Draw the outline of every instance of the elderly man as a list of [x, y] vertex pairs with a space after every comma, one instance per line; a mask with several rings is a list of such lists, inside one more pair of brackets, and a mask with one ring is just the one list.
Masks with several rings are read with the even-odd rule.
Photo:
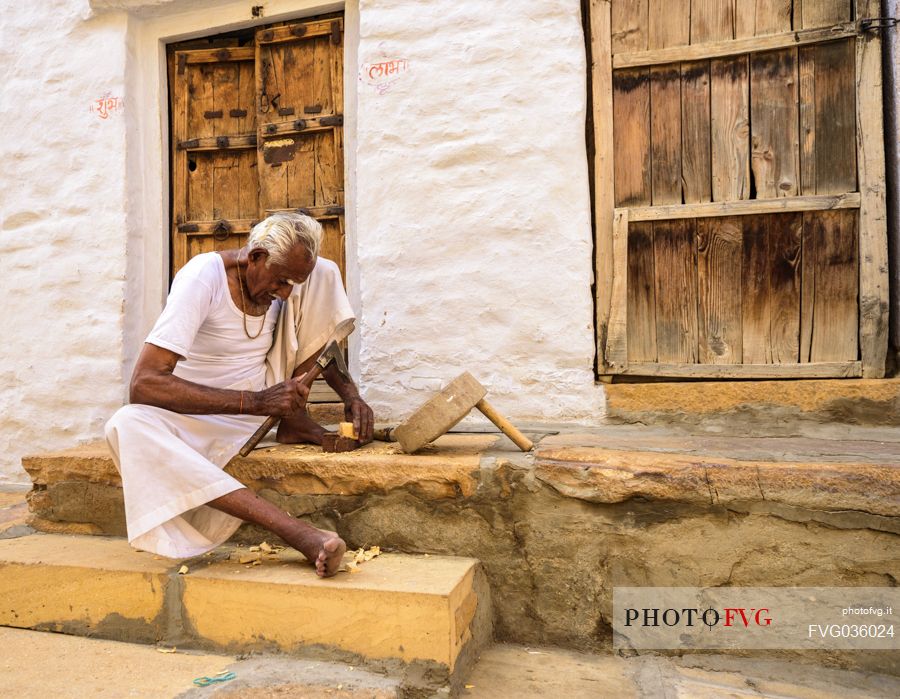
[[[267, 416], [281, 416], [277, 441], [321, 443], [325, 430], [306, 414], [307, 388], [299, 382], [329, 340], [342, 339], [352, 330], [353, 318], [335, 263], [317, 257], [322, 231], [315, 219], [299, 214], [276, 214], [255, 225], [244, 248], [196, 255], [176, 274], [166, 306], [143, 346], [132, 377], [129, 404], [120, 409], [106, 425], [107, 440], [122, 478], [129, 542], [138, 548], [178, 559], [199, 555], [226, 541], [243, 521], [254, 522], [281, 537], [315, 564], [318, 576], [334, 576], [347, 546], [336, 534], [304, 523], [261, 498], [222, 470]], [[363, 441], [371, 441], [374, 414], [351, 382], [330, 366], [323, 375], [344, 401], [345, 411]]]

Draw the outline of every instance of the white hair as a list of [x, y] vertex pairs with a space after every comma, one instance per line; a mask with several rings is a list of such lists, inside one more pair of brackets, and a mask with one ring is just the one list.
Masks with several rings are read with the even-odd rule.
[[288, 212], [273, 214], [256, 224], [251, 230], [248, 241], [249, 249], [262, 248], [269, 254], [266, 267], [273, 262], [282, 263], [295, 245], [302, 244], [309, 252], [314, 260], [318, 255], [322, 234], [321, 224], [310, 216], [298, 213]]

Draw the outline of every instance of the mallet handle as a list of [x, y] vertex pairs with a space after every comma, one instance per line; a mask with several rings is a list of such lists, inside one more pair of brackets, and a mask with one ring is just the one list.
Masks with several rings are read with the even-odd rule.
[[[250, 453], [270, 430], [277, 425], [281, 418], [276, 416], [270, 416], [265, 421], [253, 434], [239, 451], [240, 456], [245, 457]], [[301, 383], [309, 387], [322, 371], [322, 366], [317, 363], [301, 378]]]
[[497, 412], [484, 398], [477, 402], [475, 406], [493, 423], [505, 434], [523, 451], [527, 452], [533, 449], [533, 442], [530, 440], [506, 419]]

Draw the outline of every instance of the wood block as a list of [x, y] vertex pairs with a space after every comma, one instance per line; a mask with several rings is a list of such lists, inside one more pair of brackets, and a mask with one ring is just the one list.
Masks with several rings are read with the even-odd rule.
[[323, 439], [322, 448], [324, 452], [334, 453], [338, 453], [356, 450], [361, 446], [359, 441], [342, 436], [337, 433], [330, 432], [323, 435]]
[[338, 426], [338, 434], [343, 437], [346, 437], [353, 440], [357, 440], [358, 436], [356, 433], [352, 422], [345, 422], [341, 421]]
[[405, 453], [412, 453], [445, 433], [465, 417], [478, 401], [485, 397], [486, 389], [468, 372], [464, 372], [431, 398], [394, 430], [394, 435]]

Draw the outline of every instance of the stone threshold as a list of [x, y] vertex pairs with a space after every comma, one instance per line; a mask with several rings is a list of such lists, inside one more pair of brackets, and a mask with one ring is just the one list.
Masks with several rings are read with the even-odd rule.
[[712, 380], [609, 383], [604, 385], [608, 419], [625, 423], [698, 425], [711, 423], [726, 424], [740, 421], [746, 430], [755, 428], [771, 435], [793, 429], [792, 422], [801, 421], [833, 424], [880, 425], [900, 425], [900, 378], [888, 379], [860, 379]]

